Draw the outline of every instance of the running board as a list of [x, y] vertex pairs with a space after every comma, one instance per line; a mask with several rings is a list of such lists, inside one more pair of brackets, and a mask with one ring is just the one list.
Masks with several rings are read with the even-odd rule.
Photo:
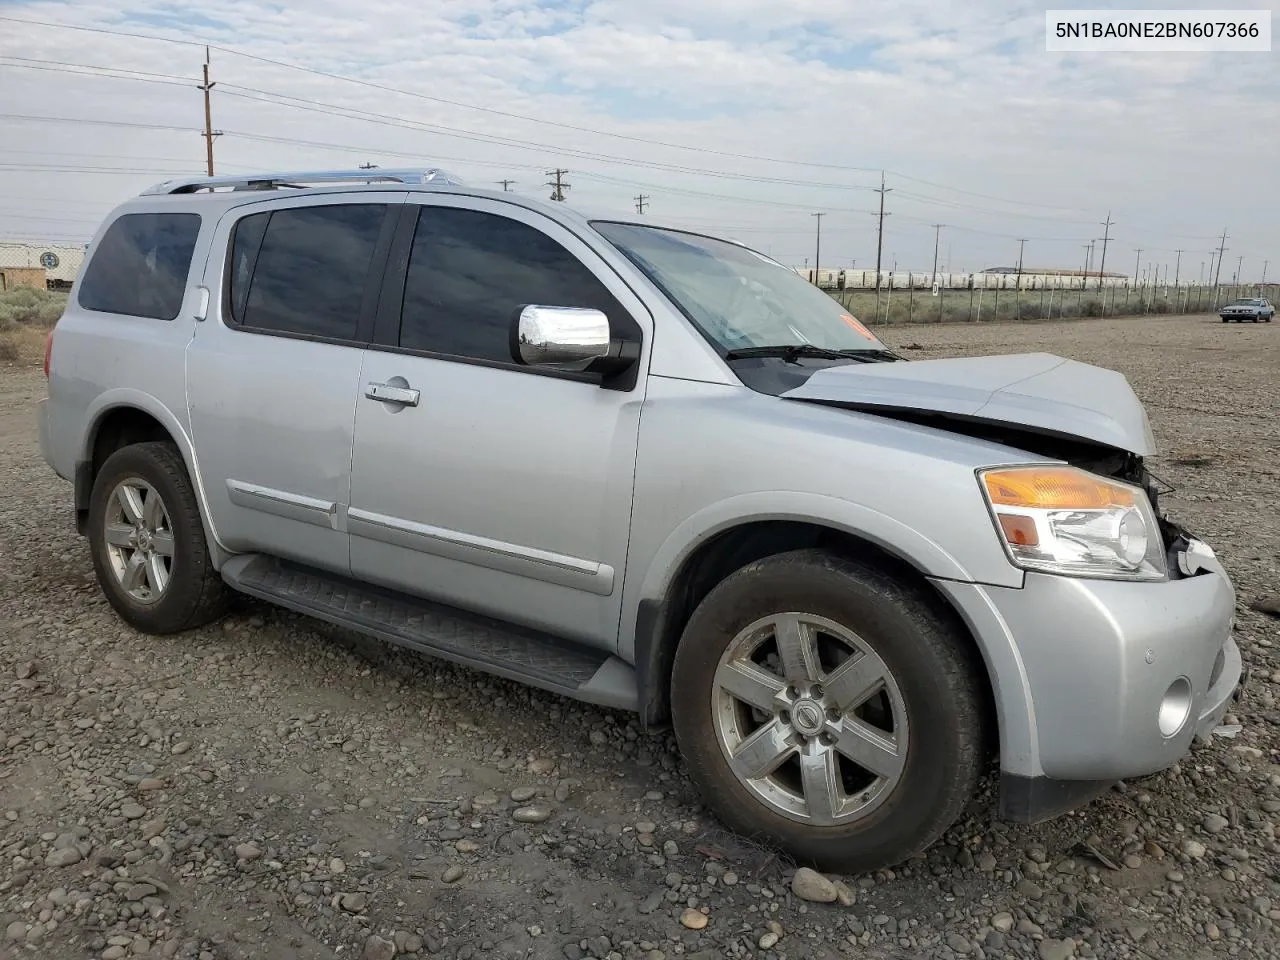
[[342, 626], [425, 654], [583, 701], [632, 711], [639, 710], [635, 669], [615, 656], [558, 638], [552, 635], [264, 555], [239, 555], [223, 563], [220, 573], [233, 589], [303, 614]]

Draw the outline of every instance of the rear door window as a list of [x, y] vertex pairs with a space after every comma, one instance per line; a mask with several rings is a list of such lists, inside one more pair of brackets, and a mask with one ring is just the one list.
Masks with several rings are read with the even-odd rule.
[[86, 310], [170, 321], [176, 318], [181, 308], [194, 249], [202, 218], [196, 213], [133, 213], [120, 216], [105, 231], [86, 268], [77, 295], [78, 304]]

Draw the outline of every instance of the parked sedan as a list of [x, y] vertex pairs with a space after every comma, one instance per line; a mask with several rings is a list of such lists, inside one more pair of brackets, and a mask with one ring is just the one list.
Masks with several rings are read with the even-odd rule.
[[1242, 322], [1246, 320], [1256, 323], [1261, 321], [1270, 323], [1275, 314], [1275, 308], [1267, 298], [1241, 298], [1232, 301], [1221, 308], [1219, 314], [1223, 323], [1231, 321]]

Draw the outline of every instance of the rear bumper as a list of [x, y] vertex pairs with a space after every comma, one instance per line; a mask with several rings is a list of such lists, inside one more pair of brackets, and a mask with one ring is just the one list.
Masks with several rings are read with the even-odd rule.
[[47, 464], [56, 471], [57, 470], [50, 439], [49, 414], [49, 401], [46, 397], [38, 400], [36, 406], [36, 415], [39, 446], [42, 457]]
[[1011, 795], [1001, 806], [1015, 819], [1040, 818], [1076, 805], [1116, 780], [1158, 772], [1179, 761], [1197, 735], [1205, 735], [1220, 722], [1238, 690], [1244, 670], [1239, 649], [1233, 638], [1235, 593], [1228, 576], [1208, 548], [1194, 541], [1174, 559], [1173, 579], [1157, 583], [1134, 583], [1027, 574], [1023, 589], [937, 582], [968, 622], [983, 651], [994, 688], [1000, 726], [1002, 771]]

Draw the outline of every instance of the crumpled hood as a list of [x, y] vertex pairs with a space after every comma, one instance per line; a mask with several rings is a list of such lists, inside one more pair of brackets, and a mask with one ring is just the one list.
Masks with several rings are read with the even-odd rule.
[[780, 394], [784, 398], [830, 404], [867, 411], [920, 411], [979, 422], [1014, 425], [1052, 435], [1084, 439], [1146, 457], [1155, 452], [1155, 440], [1144, 408], [1124, 376], [1114, 371], [1044, 353], [1034, 353], [882, 363], [856, 363], [819, 369], [803, 385]]

